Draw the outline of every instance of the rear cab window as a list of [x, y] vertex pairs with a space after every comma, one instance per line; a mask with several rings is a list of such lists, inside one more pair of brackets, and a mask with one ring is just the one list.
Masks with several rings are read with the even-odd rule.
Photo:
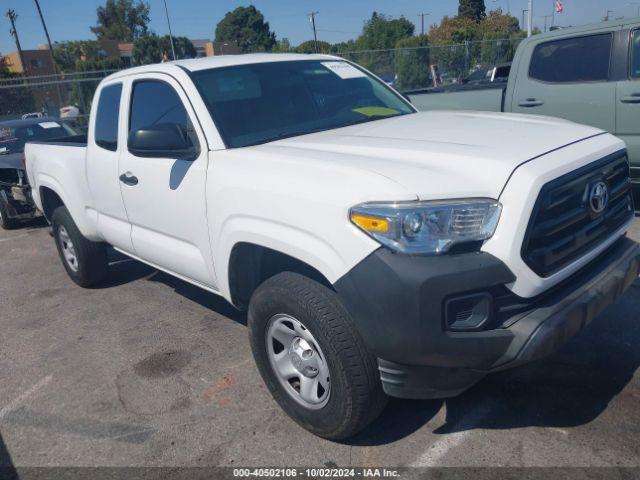
[[110, 151], [116, 151], [118, 146], [118, 129], [120, 106], [120, 101], [122, 90], [122, 84], [118, 83], [102, 88], [98, 102], [95, 126], [95, 142], [97, 146]]
[[536, 46], [533, 53], [529, 70], [529, 78], [551, 83], [572, 83], [608, 81], [609, 77], [613, 35], [610, 33], [606, 33], [579, 37], [567, 38], [545, 42]]

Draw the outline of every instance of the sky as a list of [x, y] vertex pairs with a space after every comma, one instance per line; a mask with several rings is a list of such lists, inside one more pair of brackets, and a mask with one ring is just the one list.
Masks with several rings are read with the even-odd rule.
[[[431, 24], [439, 22], [444, 15], [453, 15], [457, 13], [458, 0], [256, 0], [252, 2], [233, 0], [167, 0], [173, 34], [194, 39], [214, 38], [215, 26], [227, 12], [237, 7], [252, 4], [262, 11], [278, 39], [288, 38], [293, 46], [313, 37], [308, 15], [312, 11], [318, 11], [316, 22], [319, 39], [333, 43], [357, 37], [365, 20], [375, 11], [395, 17], [403, 16], [416, 24], [416, 33], [420, 32], [421, 26], [419, 13], [430, 13], [425, 19], [425, 30]], [[52, 41], [95, 39], [89, 28], [96, 23], [96, 8], [106, 0], [39, 0]], [[17, 28], [23, 49], [33, 49], [46, 41], [33, 0], [0, 0], [0, 53], [7, 53], [16, 49], [13, 37], [9, 35], [10, 23], [5, 14], [10, 7], [18, 13]], [[556, 16], [556, 25], [580, 25], [600, 21], [609, 9], [611, 18], [637, 16], [640, 8], [640, 0], [563, 0], [565, 12]], [[147, 0], [151, 7], [150, 29], [161, 36], [168, 33], [163, 0]], [[509, 8], [513, 15], [522, 18], [522, 10], [527, 8], [527, 0], [485, 0], [488, 10], [500, 7], [505, 11]], [[551, 14], [555, 0], [534, 0], [534, 25], [544, 29], [544, 15]]]

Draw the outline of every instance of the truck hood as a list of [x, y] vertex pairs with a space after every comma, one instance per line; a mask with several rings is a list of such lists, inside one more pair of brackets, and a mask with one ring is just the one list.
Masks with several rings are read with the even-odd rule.
[[546, 153], [604, 132], [597, 129], [554, 118], [526, 115], [494, 113], [433, 111], [423, 112], [280, 140], [253, 148], [278, 156], [337, 163], [341, 165], [374, 172], [398, 183], [422, 200], [469, 197], [498, 198], [510, 175], [519, 165]]

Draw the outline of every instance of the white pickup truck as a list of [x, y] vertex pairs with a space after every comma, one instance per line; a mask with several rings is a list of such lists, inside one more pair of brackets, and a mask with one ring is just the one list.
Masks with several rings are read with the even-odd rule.
[[639, 276], [640, 248], [625, 235], [634, 213], [625, 143], [606, 132], [562, 120], [513, 114], [458, 112], [418, 112], [403, 97], [359, 66], [330, 56], [261, 54], [188, 60], [129, 69], [104, 79], [96, 91], [87, 137], [26, 144], [26, 164], [35, 203], [50, 222], [62, 262], [71, 279], [84, 288], [100, 282], [108, 274], [107, 246], [216, 294], [247, 312], [251, 346], [260, 372], [277, 402], [299, 424], [320, 436], [335, 439], [349, 437], [368, 425], [383, 409], [387, 395], [408, 398], [436, 398], [457, 395], [490, 373], [547, 355], [591, 321]]

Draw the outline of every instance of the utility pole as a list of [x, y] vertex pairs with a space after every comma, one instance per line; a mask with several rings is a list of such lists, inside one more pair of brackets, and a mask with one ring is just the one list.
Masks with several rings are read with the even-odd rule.
[[167, 5], [166, 0], [164, 0], [164, 4], [167, 21], [168, 25], [170, 41], [171, 45], [172, 52], [172, 56], [174, 61], [176, 60], [176, 57], [174, 43], [172, 33]]
[[533, 0], [529, 0], [528, 3], [528, 27], [527, 33], [528, 31], [528, 36], [529, 38], [532, 34], [533, 13]]
[[430, 13], [419, 13], [418, 16], [421, 17], [421, 35], [424, 35], [425, 31], [424, 17], [430, 15]]
[[26, 73], [26, 66], [24, 62], [23, 52], [21, 47], [17, 30], [15, 24], [16, 18], [17, 20], [17, 15], [14, 10], [10, 9], [6, 12], [6, 16], [10, 19], [11, 27], [10, 34], [14, 37], [19, 58], [23, 72]]
[[522, 18], [521, 29], [524, 30], [525, 30], [525, 24], [526, 26], [525, 19], [525, 15], [528, 11], [527, 9], [523, 9], [522, 12]]
[[544, 31], [547, 32], [547, 27], [548, 19], [552, 17], [552, 15], [545, 15], [543, 16], [544, 20]]
[[[36, 5], [37, 9], [45, 34], [49, 48], [50, 58], [55, 75], [59, 73], [56, 66], [56, 64], [53, 53], [53, 48], [49, 33], [39, 4], [39, 0], [34, 0]], [[58, 98], [59, 106], [62, 107], [63, 100], [59, 84], [56, 84], [56, 89]]]
[[607, 9], [606, 14], [604, 18], [604, 21], [609, 21], [610, 19], [610, 14], [615, 12], [612, 11], [614, 10], [608, 10]]
[[314, 45], [315, 53], [319, 53], [317, 37], [317, 34], [315, 20], [315, 16], [320, 13], [317, 11], [313, 11], [309, 13], [309, 15], [310, 21], [312, 25], [314, 37]]

